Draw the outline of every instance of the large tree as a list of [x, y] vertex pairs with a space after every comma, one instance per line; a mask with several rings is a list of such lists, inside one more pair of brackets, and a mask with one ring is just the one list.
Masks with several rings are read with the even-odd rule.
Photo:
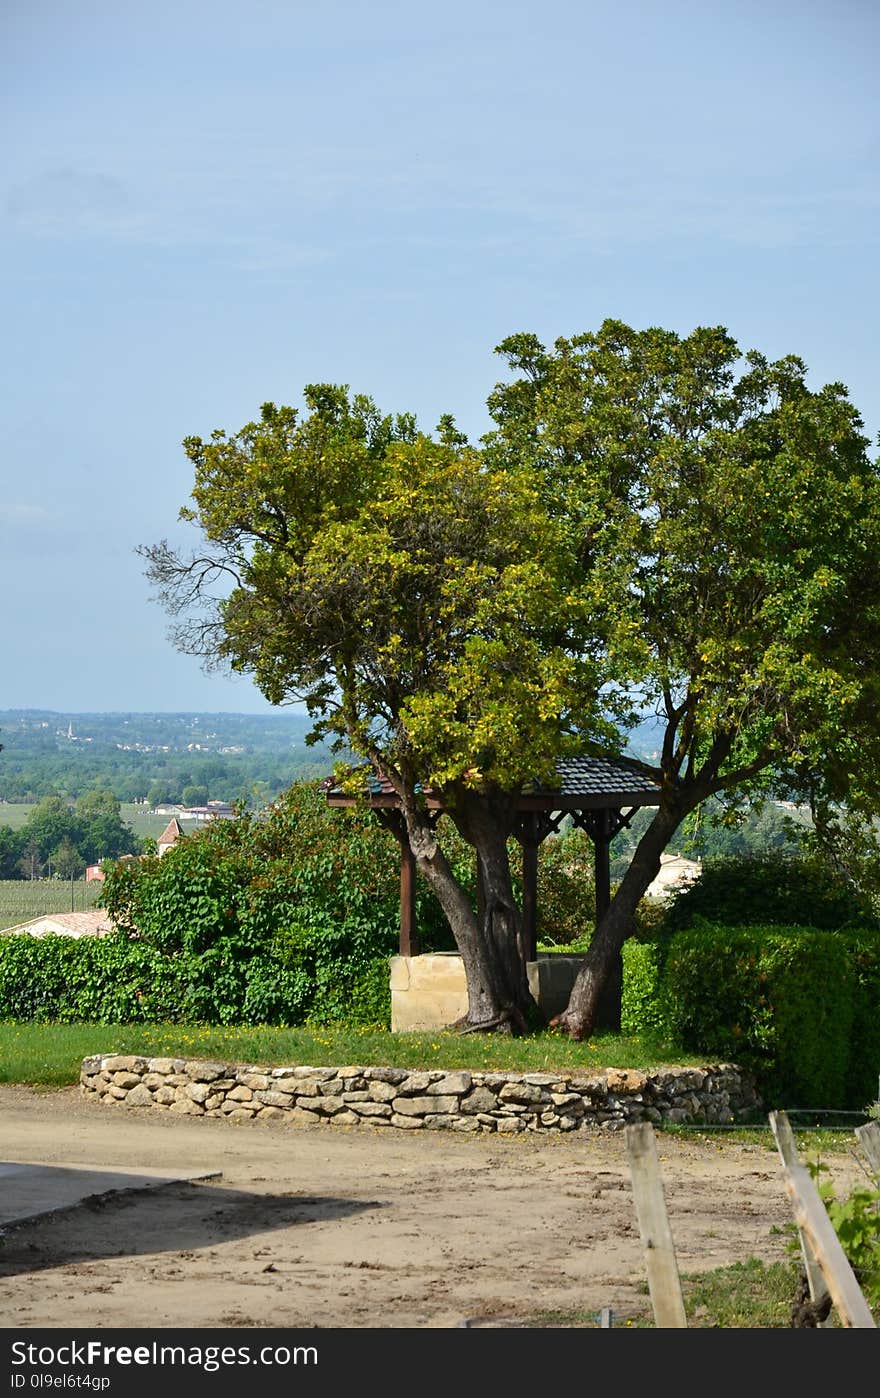
[[877, 771], [880, 643], [880, 477], [858, 414], [840, 383], [810, 391], [803, 362], [790, 356], [772, 364], [756, 351], [743, 354], [724, 329], [701, 328], [684, 338], [659, 328], [640, 331], [610, 320], [595, 333], [557, 341], [549, 351], [532, 335], [513, 336], [500, 347], [514, 375], [489, 398], [496, 427], [484, 443], [488, 461], [540, 481], [543, 500], [565, 524], [607, 641], [607, 681], [620, 683], [662, 722], [659, 761], [642, 767], [661, 783], [661, 801], [602, 920], [560, 1023], [576, 1039], [592, 1033], [598, 998], [643, 894], [659, 868], [661, 853], [682, 820], [708, 797], [733, 798], [773, 785], [841, 798], [858, 772]]
[[[419, 432], [411, 416], [382, 417], [371, 400], [335, 386], [317, 385], [305, 389], [307, 414], [270, 404], [236, 435], [186, 439], [185, 449], [196, 471], [192, 505], [181, 513], [204, 533], [205, 551], [184, 558], [164, 543], [144, 549], [149, 574], [178, 622], [175, 639], [182, 648], [250, 673], [271, 703], [304, 699], [320, 736], [335, 735], [391, 784], [400, 800], [407, 840], [453, 931], [468, 977], [468, 1026], [523, 1031], [535, 1017], [507, 851], [522, 784], [530, 777], [549, 777], [571, 730], [606, 743], [613, 733], [601, 716], [599, 677], [588, 642], [589, 618], [578, 592], [579, 570], [565, 530], [541, 501], [540, 484], [523, 471], [495, 470], [445, 419], [434, 435]], [[478, 915], [436, 836], [424, 796], [428, 789], [438, 794], [463, 838], [475, 849], [481, 893]]]
[[[335, 733], [390, 782], [400, 799], [408, 842], [452, 927], [468, 975], [469, 1026], [523, 1029], [533, 1013], [506, 850], [523, 781], [551, 775], [554, 762], [570, 748], [618, 755], [636, 716], [653, 707], [664, 725], [660, 762], [646, 769], [661, 782], [662, 798], [596, 936], [561, 1023], [574, 1038], [591, 1034], [597, 1005], [635, 911], [678, 824], [702, 801], [781, 779], [845, 789], [858, 755], [876, 744], [880, 516], [877, 475], [859, 417], [840, 384], [810, 391], [801, 361], [742, 354], [725, 330], [700, 328], [687, 337], [606, 322], [598, 332], [544, 347], [533, 335], [516, 335], [500, 347], [512, 373], [489, 397], [495, 427], [476, 449], [444, 418], [434, 435], [420, 432], [411, 416], [383, 417], [370, 400], [326, 384], [306, 388], [307, 415], [269, 404], [236, 435], [187, 438], [185, 449], [196, 471], [191, 505], [181, 513], [202, 530], [206, 548], [189, 558], [162, 544], [143, 548], [149, 574], [178, 623], [174, 636], [182, 648], [250, 673], [271, 703], [305, 698], [319, 734]], [[426, 788], [436, 790], [477, 857], [482, 914], [479, 919], [446, 858], [424, 807]]]

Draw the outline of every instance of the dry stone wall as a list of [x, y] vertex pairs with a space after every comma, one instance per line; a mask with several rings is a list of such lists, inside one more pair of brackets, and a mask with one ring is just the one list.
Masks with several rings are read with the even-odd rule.
[[501, 1133], [618, 1129], [630, 1122], [646, 1120], [658, 1124], [729, 1124], [752, 1120], [762, 1107], [751, 1078], [733, 1063], [701, 1067], [673, 1067], [654, 1072], [612, 1068], [590, 1075], [424, 1070], [376, 1066], [313, 1067], [309, 1066], [267, 1067], [175, 1058], [110, 1055], [83, 1059], [80, 1080], [83, 1093], [111, 1105], [152, 1108], [180, 1115], [219, 1117], [234, 1123], [245, 1122]]

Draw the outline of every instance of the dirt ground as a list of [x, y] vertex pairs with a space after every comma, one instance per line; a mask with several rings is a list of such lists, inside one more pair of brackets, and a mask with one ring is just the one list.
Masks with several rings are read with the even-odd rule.
[[[4, 1160], [221, 1173], [215, 1180], [99, 1197], [58, 1214], [9, 1228], [0, 1240], [0, 1326], [21, 1328], [134, 1327], [422, 1328], [514, 1326], [552, 1312], [613, 1310], [615, 1324], [649, 1308], [624, 1135], [600, 1132], [548, 1137], [499, 1137], [368, 1127], [295, 1127], [188, 1118], [85, 1100], [76, 1089], [41, 1094], [25, 1088], [0, 1087], [0, 1155]], [[784, 1239], [771, 1231], [793, 1217], [770, 1135], [766, 1146], [738, 1143], [718, 1133], [694, 1140], [658, 1135], [658, 1155], [680, 1273], [702, 1272], [754, 1256], [769, 1262], [784, 1257]], [[841, 1154], [826, 1157], [835, 1181], [852, 1184], [859, 1176], [859, 1164], [842, 1139]]]

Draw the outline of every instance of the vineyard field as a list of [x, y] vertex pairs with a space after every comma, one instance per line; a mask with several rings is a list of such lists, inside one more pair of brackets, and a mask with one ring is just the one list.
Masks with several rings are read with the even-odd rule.
[[88, 910], [96, 906], [103, 885], [98, 881], [47, 879], [30, 880], [0, 880], [0, 931], [45, 914]]

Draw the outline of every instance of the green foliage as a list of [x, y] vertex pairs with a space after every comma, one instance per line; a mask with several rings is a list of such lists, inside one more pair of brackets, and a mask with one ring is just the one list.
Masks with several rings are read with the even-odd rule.
[[623, 985], [621, 1001], [621, 1033], [647, 1037], [654, 1035], [669, 1036], [669, 1014], [664, 1004], [661, 976], [662, 965], [660, 948], [655, 944], [631, 938], [625, 941], [622, 948], [623, 974]]
[[754, 1072], [765, 1102], [783, 1107], [860, 1108], [876, 1081], [876, 1060], [864, 1061], [866, 1041], [876, 1042], [874, 1025], [880, 1014], [880, 947], [877, 932], [854, 932], [772, 926], [735, 928], [703, 924], [675, 933], [665, 954], [660, 985], [661, 1000], [668, 1009], [670, 1032], [688, 1049], [736, 1061]]
[[782, 809], [771, 801], [755, 803], [733, 799], [725, 802], [716, 797], [693, 811], [682, 824], [679, 834], [681, 852], [691, 858], [706, 860], [763, 856], [775, 849], [794, 857], [800, 852], [809, 829], [806, 816], [797, 819], [788, 809]]
[[151, 948], [130, 943], [124, 936], [78, 939], [52, 935], [39, 938], [19, 934], [0, 936], [0, 1019], [67, 1022], [136, 1023], [169, 1020], [185, 1023], [189, 1015], [190, 982], [186, 960], [163, 957]]
[[[396, 950], [398, 913], [398, 853], [395, 841], [364, 810], [331, 811], [316, 784], [295, 784], [262, 818], [244, 813], [234, 821], [216, 822], [181, 840], [161, 857], [117, 864], [107, 872], [103, 900], [114, 921], [131, 937], [170, 957], [182, 957], [189, 967], [188, 1013], [193, 1020], [212, 1023], [293, 1023], [345, 1019], [351, 1023], [387, 1021], [390, 1010], [387, 992], [389, 954]], [[383, 976], [387, 988], [384, 998], [375, 989]]]
[[537, 889], [537, 934], [541, 945], [567, 947], [576, 942], [591, 939], [595, 920], [595, 886], [593, 845], [586, 833], [578, 829], [572, 829], [548, 839], [539, 847]]
[[744, 926], [758, 920], [765, 924], [833, 929], [848, 926], [879, 926], [867, 901], [823, 862], [803, 857], [793, 857], [776, 851], [757, 856], [705, 860], [698, 878], [688, 887], [674, 894], [661, 921], [667, 933], [691, 926], [700, 919], [719, 925]]

